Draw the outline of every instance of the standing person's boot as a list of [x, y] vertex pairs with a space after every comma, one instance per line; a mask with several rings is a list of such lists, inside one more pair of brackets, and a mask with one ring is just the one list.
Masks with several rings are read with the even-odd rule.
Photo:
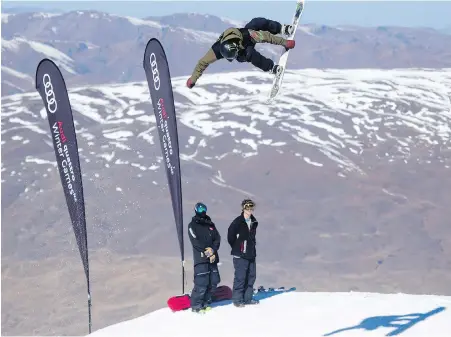
[[207, 287], [202, 284], [202, 279], [194, 277], [196, 278], [194, 280], [195, 284], [190, 297], [190, 305], [193, 312], [198, 312], [203, 309], [204, 304], [204, 299], [206, 290], [207, 292]]

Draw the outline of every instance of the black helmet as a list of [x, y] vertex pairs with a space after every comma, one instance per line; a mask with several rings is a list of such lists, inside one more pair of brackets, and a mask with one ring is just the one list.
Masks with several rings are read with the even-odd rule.
[[200, 202], [196, 203], [196, 204], [194, 208], [196, 214], [202, 214], [202, 213], [206, 214], [207, 210], [207, 206], [204, 204]]
[[229, 41], [225, 41], [220, 44], [220, 52], [222, 56], [226, 59], [231, 62], [232, 61], [237, 57], [238, 53], [238, 44], [235, 42], [228, 40]]

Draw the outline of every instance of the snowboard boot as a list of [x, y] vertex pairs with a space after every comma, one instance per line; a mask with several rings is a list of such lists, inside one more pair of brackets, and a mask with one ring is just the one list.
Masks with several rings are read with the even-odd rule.
[[243, 302], [235, 302], [233, 303], [235, 307], [241, 308], [245, 306]]
[[293, 25], [283, 24], [281, 30], [281, 34], [285, 35], [286, 36], [291, 36], [294, 31], [294, 27]]
[[246, 305], [255, 305], [260, 303], [258, 302], [260, 301], [253, 299], [249, 301], [244, 303]]
[[275, 64], [271, 70], [270, 69], [270, 73], [271, 73], [277, 76], [280, 75], [281, 71], [282, 73], [282, 67], [278, 65]]
[[200, 314], [203, 314], [212, 309], [211, 308], [210, 306], [204, 306], [200, 308], [192, 308], [192, 312]]

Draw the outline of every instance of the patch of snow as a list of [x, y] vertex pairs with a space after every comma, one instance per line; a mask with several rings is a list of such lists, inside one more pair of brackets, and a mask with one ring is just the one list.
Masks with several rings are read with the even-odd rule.
[[51, 161], [38, 158], [32, 156], [28, 156], [25, 158], [25, 162], [28, 163], [33, 163], [41, 165], [43, 164], [46, 165], [51, 165], [55, 167], [57, 166], [56, 162], [55, 161]]
[[21, 125], [21, 126], [9, 129], [8, 131], [11, 131], [15, 129], [26, 128], [34, 132], [41, 134], [48, 134], [48, 132], [47, 132], [42, 129], [37, 125], [39, 123], [34, 124], [34, 123], [29, 122], [17, 117], [14, 117], [9, 119], [9, 122], [14, 123]]
[[32, 48], [35, 51], [47, 57], [52, 59], [60, 67], [68, 72], [72, 74], [77, 74], [73, 68], [74, 64], [74, 60], [65, 54], [55, 48], [43, 43], [26, 39], [21, 37], [17, 37], [5, 43], [6, 40], [2, 40], [2, 47], [18, 52], [21, 44], [25, 44]]
[[34, 80], [32, 77], [24, 73], [22, 73], [6, 66], [2, 65], [1, 68], [1, 70], [10, 75], [26, 80], [30, 82], [33, 82]]
[[215, 185], [229, 189], [239, 193], [244, 194], [250, 196], [254, 196], [254, 194], [239, 188], [233, 186], [225, 183], [222, 178], [216, 177], [214, 177], [210, 179]]
[[324, 164], [313, 161], [309, 158], [307, 157], [303, 157], [304, 161], [311, 165], [316, 166], [322, 167], [323, 165]]
[[10, 16], [13, 16], [14, 14], [5, 13], [1, 13], [1, 15], [2, 23], [3, 23], [7, 24]]
[[133, 167], [134, 167], [138, 168], [143, 171], [147, 170], [147, 169], [146, 167], [141, 165], [137, 163], [133, 163], [129, 164]]
[[232, 19], [225, 17], [221, 17], [220, 19], [225, 23], [230, 24], [232, 28], [241, 27], [245, 27], [243, 26], [247, 23], [245, 21], [241, 21]]
[[256, 142], [252, 139], [243, 139], [242, 138], [241, 143], [245, 144], [249, 146], [255, 151], [257, 150], [257, 146]]
[[307, 26], [299, 26], [298, 25], [297, 30], [301, 31], [306, 34], [308, 34], [306, 35], [316, 36], [316, 34], [312, 33], [312, 28]]
[[137, 138], [142, 138], [150, 144], [154, 144], [153, 137], [151, 131], [155, 130], [155, 127], [152, 127], [138, 134]]
[[97, 157], [104, 158], [106, 161], [111, 162], [113, 159], [115, 155], [115, 154], [114, 150], [111, 154], [105, 153], [97, 155]]
[[164, 26], [160, 24], [160, 23], [148, 20], [145, 20], [134, 17], [126, 16], [121, 16], [113, 14], [108, 14], [112, 17], [121, 18], [128, 20], [131, 24], [138, 26], [148, 26], [154, 28], [160, 29]]
[[33, 13], [31, 17], [34, 18], [41, 18], [46, 19], [54, 17], [60, 16], [63, 14], [57, 13], [50, 13], [40, 12], [38, 13]]
[[109, 132], [105, 131], [103, 132], [103, 136], [106, 138], [112, 139], [116, 139], [116, 140], [125, 138], [134, 136], [133, 135], [133, 132], [124, 130], [119, 130], [121, 131], [117, 131]]
[[203, 31], [199, 31], [180, 27], [177, 27], [177, 29], [183, 31], [186, 37], [185, 39], [188, 39], [193, 42], [202, 44], [207, 43], [212, 43], [216, 41], [220, 35], [217, 33]]

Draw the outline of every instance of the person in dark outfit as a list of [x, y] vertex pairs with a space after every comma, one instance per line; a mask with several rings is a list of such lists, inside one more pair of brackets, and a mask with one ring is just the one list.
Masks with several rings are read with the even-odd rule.
[[210, 217], [206, 214], [207, 208], [205, 204], [199, 202], [194, 206], [195, 214], [188, 226], [189, 237], [193, 247], [194, 273], [194, 286], [191, 295], [190, 300], [192, 311], [197, 312], [207, 307], [212, 302], [212, 295], [220, 282], [220, 276], [218, 268], [219, 257], [218, 252], [220, 245], [221, 237]]
[[236, 307], [241, 307], [248, 304], [257, 304], [260, 302], [253, 299], [253, 287], [256, 280], [256, 231], [258, 223], [252, 213], [256, 204], [251, 199], [245, 199], [242, 203], [242, 213], [237, 217], [233, 221], [229, 227], [227, 240], [231, 247], [231, 255], [233, 256], [234, 274], [232, 301]]
[[244, 28], [229, 28], [223, 32], [207, 52], [198, 62], [191, 76], [187, 81], [186, 85], [190, 88], [194, 87], [197, 81], [202, 75], [209, 65], [220, 59], [227, 59], [230, 63], [234, 60], [241, 62], [249, 62], [254, 66], [262, 70], [276, 75], [280, 73], [282, 69], [279, 65], [274, 64], [274, 61], [264, 56], [255, 49], [256, 43], [268, 43], [283, 46], [287, 50], [295, 47], [295, 41], [286, 39], [275, 35], [282, 34], [288, 37], [293, 33], [295, 27], [261, 17], [256, 17], [246, 24]]

